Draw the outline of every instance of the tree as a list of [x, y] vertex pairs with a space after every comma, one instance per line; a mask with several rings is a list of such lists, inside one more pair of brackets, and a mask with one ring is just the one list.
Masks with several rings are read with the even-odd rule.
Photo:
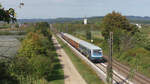
[[133, 37], [133, 42], [135, 46], [143, 47], [144, 48], [148, 50], [150, 50], [150, 38], [149, 40], [148, 35], [143, 32], [137, 32], [139, 33], [135, 33], [135, 35]]
[[14, 9], [12, 8], [10, 8], [7, 10], [4, 9], [0, 3], [0, 21], [3, 21], [8, 23], [12, 22], [16, 22], [17, 21], [15, 15], [16, 14]]
[[102, 25], [103, 29], [103, 32], [102, 33], [106, 40], [107, 39], [109, 38], [109, 33], [110, 31], [114, 32], [118, 32], [119, 30], [118, 29], [126, 30], [130, 30], [130, 26], [129, 22], [126, 18], [126, 17], [121, 15], [121, 14], [114, 11], [113, 12], [106, 15], [103, 19], [102, 23], [103, 27]]
[[51, 36], [49, 29], [50, 31], [50, 27], [48, 23], [49, 22], [40, 22], [36, 23], [36, 27], [35, 25], [36, 29], [35, 27], [34, 32], [38, 31], [38, 32], [43, 34], [43, 35], [48, 37], [49, 40], [51, 40], [52, 34]]
[[[42, 78], [46, 77], [51, 74], [51, 73], [53, 66], [53, 60], [56, 54], [54, 54], [51, 46], [54, 46], [50, 43], [52, 43], [52, 40], [50, 40], [42, 34], [38, 32], [30, 32], [24, 39], [22, 42], [22, 44], [18, 52], [18, 56], [17, 54], [13, 59], [10, 64], [10, 70], [9, 70], [11, 74], [17, 78], [17, 80], [18, 80], [22, 81], [27, 80], [31, 78], [32, 79], [31, 82], [33, 82]], [[32, 83], [24, 83], [27, 84], [34, 84]]]
[[108, 40], [109, 38], [109, 32], [113, 32], [114, 34], [114, 38], [113, 36], [114, 40], [114, 44], [115, 50], [117, 50], [119, 56], [120, 49], [120, 45], [123, 37], [126, 37], [126, 35], [130, 35], [127, 37], [131, 38], [130, 37], [135, 34], [136, 31], [137, 33], [138, 29], [135, 25], [131, 25], [125, 16], [122, 16], [121, 14], [114, 11], [113, 12], [108, 14], [103, 18], [102, 25], [103, 29], [102, 30], [102, 35], [104, 36], [105, 40]]

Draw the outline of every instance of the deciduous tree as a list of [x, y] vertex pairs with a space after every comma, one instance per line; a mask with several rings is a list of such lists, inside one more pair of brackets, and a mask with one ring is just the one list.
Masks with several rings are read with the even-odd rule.
[[120, 49], [120, 45], [122, 41], [122, 38], [126, 37], [131, 38], [138, 30], [137, 26], [130, 24], [126, 17], [121, 15], [120, 13], [114, 11], [111, 13], [107, 14], [104, 18], [102, 22], [102, 28], [103, 26], [102, 35], [104, 36], [105, 40], [108, 40], [109, 38], [109, 34], [110, 32], [114, 32], [114, 43], [115, 51], [116, 49], [119, 55]]
[[16, 14], [14, 9], [12, 8], [10, 8], [7, 10], [2, 7], [2, 5], [0, 5], [0, 21], [3, 21], [8, 23], [12, 22], [16, 22], [17, 21], [15, 15]]

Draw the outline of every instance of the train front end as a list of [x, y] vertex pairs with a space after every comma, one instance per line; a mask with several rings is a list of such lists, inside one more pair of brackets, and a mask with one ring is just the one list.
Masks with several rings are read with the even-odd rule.
[[90, 60], [91, 58], [91, 61], [95, 62], [99, 62], [103, 61], [103, 56], [102, 49], [93, 49], [91, 55]]

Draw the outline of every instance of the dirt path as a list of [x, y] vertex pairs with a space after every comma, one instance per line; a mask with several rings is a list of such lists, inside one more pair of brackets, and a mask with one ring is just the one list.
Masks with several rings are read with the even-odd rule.
[[85, 80], [84, 80], [74, 66], [68, 56], [65, 52], [61, 47], [59, 43], [57, 41], [55, 37], [53, 37], [53, 41], [56, 48], [56, 51], [59, 56], [60, 61], [63, 66], [64, 74], [65, 79], [64, 80], [65, 84], [86, 84]]

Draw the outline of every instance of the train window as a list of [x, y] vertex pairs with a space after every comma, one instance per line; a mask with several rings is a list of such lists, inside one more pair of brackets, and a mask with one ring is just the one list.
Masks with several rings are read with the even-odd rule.
[[93, 50], [93, 55], [96, 56], [101, 56], [102, 54], [101, 50]]

